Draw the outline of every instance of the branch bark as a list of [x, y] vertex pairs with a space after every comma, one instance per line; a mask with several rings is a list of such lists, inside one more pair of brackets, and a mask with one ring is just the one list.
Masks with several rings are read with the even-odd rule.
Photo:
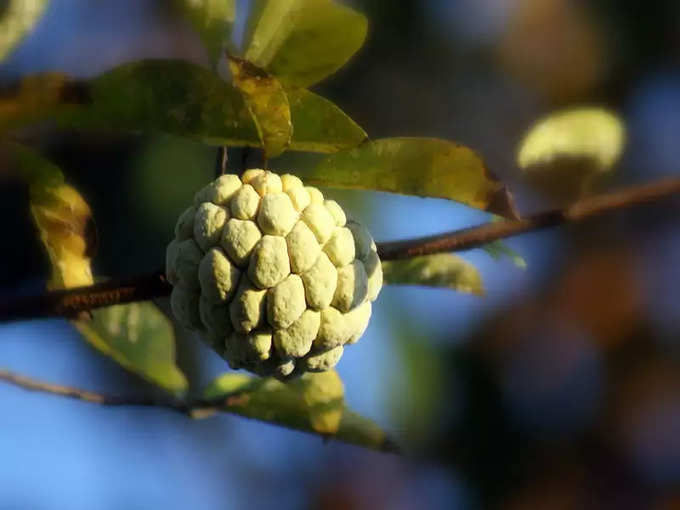
[[[604, 213], [619, 210], [654, 201], [680, 193], [680, 178], [670, 178], [656, 182], [581, 200], [565, 208], [543, 212], [518, 220], [493, 223], [426, 237], [378, 244], [378, 251], [382, 260], [393, 260], [445, 252], [469, 250], [503, 238], [567, 223], [579, 222]], [[172, 289], [161, 270], [151, 274], [109, 281], [91, 286], [48, 292], [39, 295], [0, 300], [0, 322], [43, 317], [61, 317], [76, 318], [79, 313], [100, 307], [161, 297], [169, 295]]]
[[668, 178], [660, 181], [623, 190], [582, 199], [563, 209], [552, 210], [536, 214], [519, 220], [485, 224], [480, 226], [419, 238], [378, 244], [378, 250], [381, 260], [392, 260], [452, 251], [460, 251], [475, 248], [494, 241], [523, 233], [560, 225], [566, 223], [576, 223], [605, 213], [655, 201], [662, 198], [680, 193], [680, 178]]
[[244, 392], [235, 392], [217, 399], [210, 400], [200, 399], [183, 400], [172, 398], [155, 398], [147, 396], [122, 396], [110, 395], [36, 380], [32, 378], [0, 368], [0, 380], [12, 385], [26, 390], [55, 395], [85, 402], [114, 407], [126, 406], [131, 407], [151, 407], [167, 409], [176, 412], [194, 417], [203, 416], [229, 407]]
[[[185, 400], [170, 397], [160, 398], [155, 398], [147, 396], [119, 396], [90, 391], [41, 381], [0, 368], [0, 380], [13, 386], [27, 390], [63, 397], [107, 407], [139, 407], [160, 409], [182, 414], [194, 418], [207, 418], [218, 412], [225, 412], [268, 423], [266, 419], [249, 416], [237, 410], [250, 398], [248, 389], [234, 391], [214, 399], [205, 399], [189, 398]], [[378, 445], [368, 445], [349, 435], [335, 435], [296, 426], [292, 424], [277, 423], [281, 426], [321, 437], [324, 441], [333, 440], [370, 448], [387, 453], [400, 454], [397, 444], [388, 437], [384, 437], [382, 442]]]

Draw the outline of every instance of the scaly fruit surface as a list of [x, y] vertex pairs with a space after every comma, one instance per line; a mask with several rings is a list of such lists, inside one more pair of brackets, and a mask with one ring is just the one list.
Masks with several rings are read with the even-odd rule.
[[184, 327], [197, 331], [234, 369], [243, 368], [259, 375], [285, 379], [307, 372], [325, 371], [335, 366], [347, 345], [357, 342], [368, 326], [374, 301], [382, 288], [382, 270], [373, 239], [363, 226], [347, 218], [337, 202], [326, 199], [318, 189], [304, 185], [300, 179], [290, 174], [280, 175], [260, 169], [250, 169], [240, 177], [229, 174], [221, 176], [196, 193], [193, 205], [181, 214], [166, 253], [166, 275], [173, 288], [170, 305], [176, 318]]

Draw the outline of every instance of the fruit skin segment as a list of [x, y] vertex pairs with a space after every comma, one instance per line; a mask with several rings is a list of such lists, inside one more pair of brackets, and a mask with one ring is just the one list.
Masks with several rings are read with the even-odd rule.
[[337, 364], [346, 346], [357, 342], [368, 326], [374, 302], [382, 286], [382, 270], [375, 243], [366, 229], [354, 220], [349, 221], [338, 203], [324, 198], [323, 193], [290, 174], [279, 175], [262, 169], [249, 169], [240, 177], [230, 174], [222, 175], [195, 194], [194, 202], [179, 216], [172, 240], [166, 249], [166, 276], [172, 285], [171, 306], [174, 316], [182, 326], [199, 332], [204, 341], [235, 369], [241, 368], [262, 376], [270, 376], [285, 380], [305, 373], [329, 370]]

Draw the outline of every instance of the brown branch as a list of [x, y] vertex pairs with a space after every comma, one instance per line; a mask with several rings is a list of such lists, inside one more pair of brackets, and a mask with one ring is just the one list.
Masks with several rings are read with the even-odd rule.
[[[582, 221], [601, 214], [653, 201], [680, 193], [680, 178], [670, 178], [657, 182], [580, 200], [564, 209], [547, 211], [518, 220], [498, 222], [416, 239], [379, 243], [378, 250], [382, 260], [392, 260], [445, 252], [468, 250], [504, 238], [557, 225]], [[109, 281], [91, 286], [48, 292], [43, 294], [0, 301], [0, 322], [32, 318], [57, 316], [73, 318], [82, 312], [96, 308], [166, 296], [170, 294], [171, 288], [162, 271], [151, 274]]]
[[28, 319], [39, 317], [59, 317], [76, 318], [80, 312], [111, 305], [145, 300], [169, 295], [172, 289], [165, 277], [162, 270], [151, 274], [108, 281], [89, 286], [72, 288], [47, 292], [39, 295], [0, 300], [0, 321]]
[[234, 403], [244, 393], [239, 391], [210, 400], [196, 399], [185, 401], [173, 398], [155, 398], [147, 396], [118, 396], [89, 391], [73, 387], [39, 381], [32, 378], [0, 368], [0, 380], [17, 387], [32, 391], [50, 394], [90, 403], [113, 407], [129, 406], [134, 407], [153, 407], [166, 409], [190, 416], [205, 416], [212, 412], [225, 409]]
[[[191, 399], [183, 400], [171, 397], [161, 398], [156, 398], [145, 396], [115, 396], [36, 380], [32, 378], [0, 368], [0, 380], [6, 383], [22, 389], [63, 397], [107, 407], [137, 407], [154, 408], [179, 413], [194, 418], [207, 418], [218, 412], [225, 412], [267, 423], [271, 423], [265, 419], [246, 415], [238, 410], [249, 399], [248, 388], [237, 390], [213, 399]], [[370, 447], [386, 453], [399, 453], [399, 449], [396, 443], [389, 437], [385, 437], [380, 445], [370, 446], [361, 442], [350, 436], [340, 437], [284, 423], [276, 423], [283, 427], [313, 435], [322, 437], [324, 441], [335, 440], [362, 447]]]
[[567, 223], [575, 223], [611, 211], [618, 210], [653, 201], [680, 193], [680, 178], [671, 178], [619, 191], [583, 199], [563, 209], [553, 210], [540, 213], [519, 220], [498, 222], [430, 236], [407, 240], [381, 243], [377, 246], [381, 260], [390, 260], [407, 258], [444, 252], [461, 251], [479, 247], [494, 241], [530, 231], [534, 231]]

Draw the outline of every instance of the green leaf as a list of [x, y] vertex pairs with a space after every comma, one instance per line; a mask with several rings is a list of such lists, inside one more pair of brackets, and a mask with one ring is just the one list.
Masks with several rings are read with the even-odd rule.
[[504, 186], [486, 168], [480, 157], [469, 148], [444, 140], [424, 138], [390, 138], [368, 142], [354, 149], [331, 155], [314, 168], [300, 175], [309, 183], [323, 186], [383, 191], [421, 196], [445, 198], [457, 201], [473, 207], [515, 218], [516, 214], [511, 197]]
[[305, 89], [291, 89], [287, 91], [290, 105], [292, 121], [294, 128], [291, 149], [310, 152], [331, 153], [356, 147], [367, 139], [365, 131], [339, 108], [328, 100]]
[[176, 0], [175, 2], [187, 15], [192, 24], [201, 37], [213, 62], [218, 60], [223, 50], [229, 48], [229, 43], [236, 16], [236, 0]]
[[338, 70], [362, 45], [366, 37], [368, 22], [363, 15], [345, 6], [333, 3], [329, 0], [255, 0], [247, 23], [245, 43], [245, 59], [277, 76], [286, 85], [309, 87]]
[[270, 378], [262, 379], [240, 374], [228, 373], [218, 377], [205, 389], [203, 397], [210, 400], [225, 398], [224, 403], [220, 406], [220, 410], [331, 438], [369, 448], [381, 450], [393, 450], [393, 444], [381, 430], [372, 422], [348, 410], [344, 404], [344, 388], [342, 382], [334, 370], [326, 372], [304, 374], [301, 378], [285, 384]]
[[[28, 77], [17, 86], [0, 92], [0, 133], [42, 121], [56, 122], [60, 125], [78, 129], [120, 130], [135, 132], [162, 132], [192, 139], [211, 145], [261, 146], [257, 127], [240, 91], [209, 71], [189, 63], [177, 61], [149, 60], [121, 66], [99, 76], [88, 82], [74, 79], [62, 74], [49, 73]], [[290, 146], [291, 150], [331, 152], [356, 146], [367, 136], [356, 124], [331, 102], [303, 89], [295, 89], [288, 92], [293, 126], [293, 136]]]
[[87, 120], [102, 119], [113, 128], [144, 131], [160, 131], [201, 140], [211, 144], [259, 145], [259, 139], [254, 122], [238, 90], [209, 71], [189, 63], [178, 61], [148, 60], [119, 67], [96, 78], [90, 84], [90, 100]]
[[291, 113], [287, 95], [279, 81], [271, 75], [242, 59], [230, 56], [228, 60], [234, 84], [242, 93], [246, 104], [255, 122], [267, 158], [276, 156], [282, 153], [290, 143], [292, 134]]
[[458, 256], [450, 254], [438, 254], [434, 255], [423, 256], [400, 260], [388, 261], [383, 261], [382, 265], [385, 282], [389, 284], [414, 285], [449, 288], [458, 291], [480, 295], [484, 294], [482, 280], [476, 268], [468, 262]]
[[188, 384], [184, 375], [175, 364], [175, 339], [171, 323], [161, 311], [151, 302], [139, 302], [125, 305], [117, 305], [92, 311], [92, 320], [80, 320], [73, 323], [91, 345], [127, 369], [160, 386], [174, 393], [181, 393], [187, 390]]
[[260, 142], [255, 125], [239, 91], [209, 71], [189, 63], [178, 61], [148, 60], [120, 66], [89, 81], [77, 80], [65, 75], [51, 73], [29, 77], [16, 87], [13, 94], [0, 94], [0, 131], [44, 120], [55, 121], [61, 125], [82, 129], [121, 130], [135, 132], [163, 132], [186, 137], [215, 145], [246, 145], [259, 146]]
[[525, 270], [527, 266], [526, 260], [514, 250], [500, 240], [498, 240], [482, 246], [480, 247], [495, 260], [499, 260], [505, 257], [509, 258], [512, 263], [519, 268]]
[[45, 12], [49, 2], [48, 0], [8, 0], [0, 10], [0, 61], [3, 61], [30, 32], [34, 29], [35, 25], [39, 22]]
[[519, 166], [530, 183], [543, 192], [556, 199], [573, 200], [590, 191], [600, 178], [611, 173], [622, 152], [625, 141], [625, 127], [618, 116], [601, 108], [580, 108], [555, 112], [536, 123], [529, 131], [520, 145], [517, 158]]
[[48, 254], [51, 267], [51, 276], [48, 284], [48, 288], [65, 288], [92, 284], [91, 258], [96, 248], [96, 230], [89, 205], [75, 189], [64, 182], [63, 174], [58, 167], [30, 149], [14, 143], [6, 142], [2, 145], [3, 151], [7, 151], [11, 159], [23, 178], [29, 183], [31, 216], [38, 230], [40, 239]]

